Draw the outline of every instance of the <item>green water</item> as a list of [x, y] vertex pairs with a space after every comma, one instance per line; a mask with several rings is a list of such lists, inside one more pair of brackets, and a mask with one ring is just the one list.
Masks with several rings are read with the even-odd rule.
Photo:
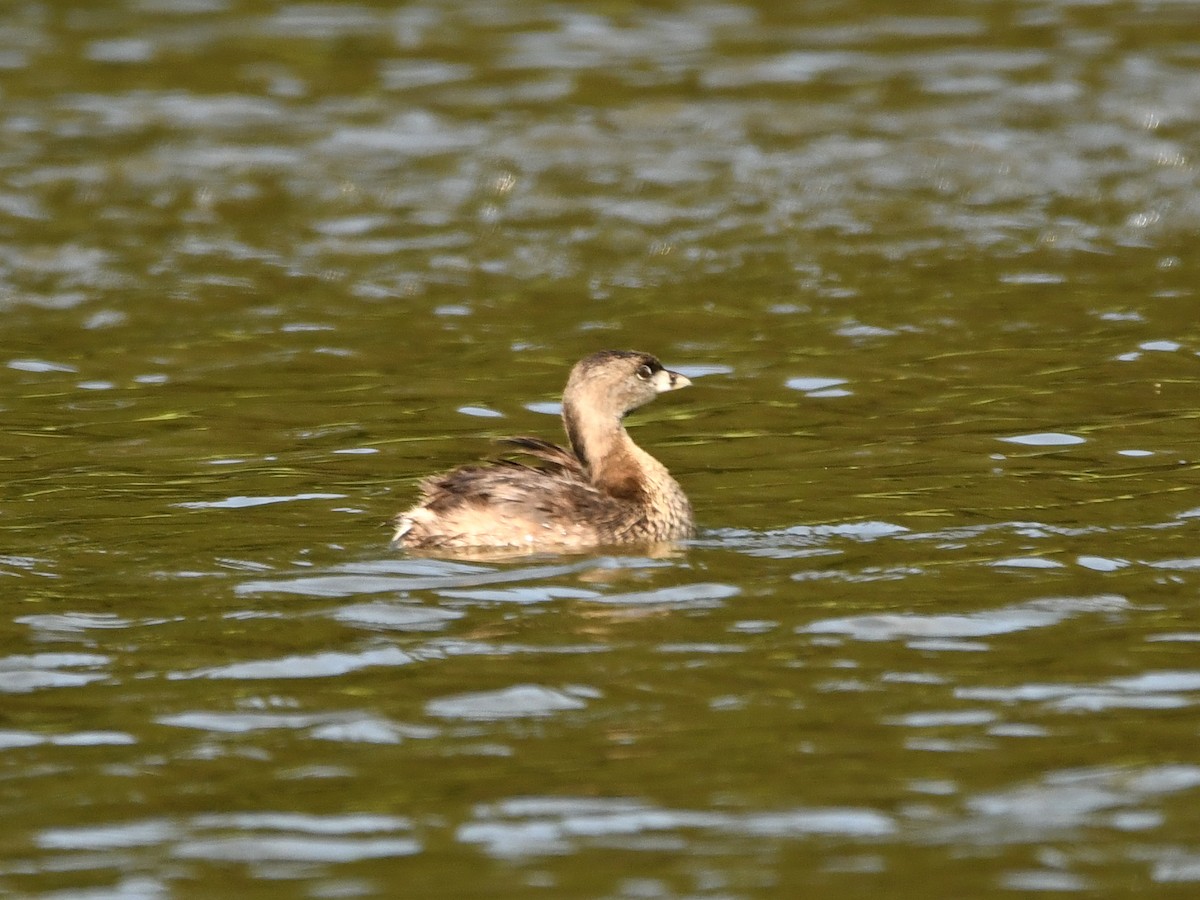
[[[1200, 353], [1197, 276], [1200, 21], [1187, 3], [800, 4], [444, 3], [272, 4], [244, 1], [14, 2], [0, 11], [0, 895], [80, 899], [169, 897], [996, 898], [1027, 894], [1192, 897], [1200, 880], [1196, 535]], [[488, 563], [407, 558], [388, 549], [388, 523], [426, 474], [493, 453], [492, 437], [528, 433], [561, 440], [554, 404], [572, 362], [601, 347], [646, 349], [695, 382], [632, 417], [633, 434], [689, 491], [701, 532], [678, 556], [598, 555]]]

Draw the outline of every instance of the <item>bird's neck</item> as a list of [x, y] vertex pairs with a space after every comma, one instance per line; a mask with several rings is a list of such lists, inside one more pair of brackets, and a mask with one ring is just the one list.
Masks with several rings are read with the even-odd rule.
[[619, 498], [633, 500], [645, 500], [647, 488], [647, 467], [660, 465], [633, 442], [619, 417], [582, 413], [576, 404], [564, 400], [563, 420], [573, 450], [584, 466], [592, 483], [609, 495]]

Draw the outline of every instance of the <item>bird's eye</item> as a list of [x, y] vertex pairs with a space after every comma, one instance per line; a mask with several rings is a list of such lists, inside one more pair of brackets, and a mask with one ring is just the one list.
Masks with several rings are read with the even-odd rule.
[[650, 366], [646, 364], [643, 364], [635, 371], [638, 378], [645, 381], [650, 379], [653, 373]]

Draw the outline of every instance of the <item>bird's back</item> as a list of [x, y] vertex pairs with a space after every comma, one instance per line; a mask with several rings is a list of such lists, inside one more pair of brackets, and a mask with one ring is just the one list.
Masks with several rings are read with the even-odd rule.
[[537, 459], [536, 465], [508, 459], [462, 467], [426, 479], [420, 484], [421, 497], [416, 506], [397, 517], [396, 544], [411, 549], [449, 549], [465, 547], [525, 548], [540, 546], [565, 548], [597, 545], [613, 538], [622, 519], [630, 515], [630, 504], [608, 496], [591, 484], [581, 462], [569, 450], [536, 438], [511, 438], [504, 442]]

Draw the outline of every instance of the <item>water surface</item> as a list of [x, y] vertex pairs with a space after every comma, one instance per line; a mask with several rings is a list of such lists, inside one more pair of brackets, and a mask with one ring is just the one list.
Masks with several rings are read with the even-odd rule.
[[[0, 12], [0, 706], [0, 893], [54, 898], [279, 897], [1007, 897], [1030, 894], [1193, 896], [1200, 881], [1197, 614], [1197, 274], [1200, 21], [1187, 3], [1034, 2], [879, 5], [446, 3], [264, 4], [242, 0], [40, 1]], [[674, 556], [610, 552], [501, 562], [412, 559], [388, 550], [386, 520], [410, 501], [420, 476], [494, 451], [489, 438], [518, 432], [558, 439], [557, 396], [571, 362], [603, 346], [648, 349], [696, 382], [633, 417], [634, 436], [673, 469], [697, 508], [701, 534]]]

